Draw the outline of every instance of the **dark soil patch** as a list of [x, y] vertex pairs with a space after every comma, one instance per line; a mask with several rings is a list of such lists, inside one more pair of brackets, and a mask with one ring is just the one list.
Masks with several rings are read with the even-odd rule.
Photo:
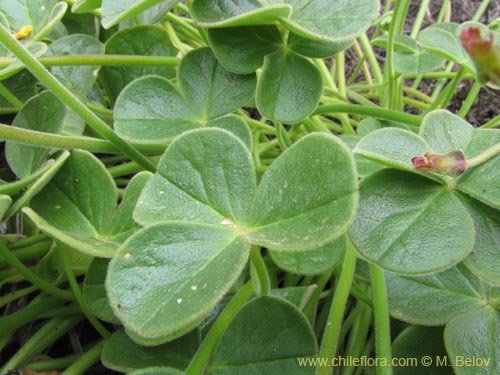
[[[483, 87], [478, 94], [473, 107], [469, 112], [466, 118], [472, 125], [477, 126], [485, 123], [494, 117], [499, 113], [500, 105], [500, 92], [487, 87]], [[455, 1], [451, 0], [450, 3], [449, 13], [451, 22], [462, 23], [471, 20], [482, 2], [481, 0], [462, 1]], [[454, 113], [459, 111], [472, 86], [475, 81], [469, 80], [463, 80], [458, 87], [447, 109]], [[427, 11], [421, 27], [422, 29], [435, 23], [437, 19], [444, 0], [432, 0]], [[481, 23], [488, 24], [500, 17], [500, 0], [491, 0], [483, 15], [480, 19]], [[420, 8], [421, 2], [413, 0], [410, 4], [404, 30], [405, 34], [409, 35], [412, 29], [415, 19]], [[346, 53], [346, 71], [349, 77], [353, 72], [359, 60], [353, 49], [349, 49]], [[418, 88], [424, 93], [428, 94], [432, 92], [438, 81], [428, 79], [421, 82]], [[381, 48], [375, 48], [381, 67], [385, 60], [385, 50]], [[413, 107], [407, 107], [408, 112], [415, 113], [421, 112]], [[385, 1], [381, 1], [381, 9], [384, 9]], [[356, 79], [362, 79], [361, 73]], [[410, 86], [412, 82], [409, 81], [405, 83]]]

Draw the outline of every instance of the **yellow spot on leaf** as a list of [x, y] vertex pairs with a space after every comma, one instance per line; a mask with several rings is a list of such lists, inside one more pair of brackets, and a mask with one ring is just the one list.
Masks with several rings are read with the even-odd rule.
[[17, 40], [23, 39], [29, 36], [30, 33], [32, 32], [33, 28], [31, 25], [26, 25], [21, 28], [19, 32], [15, 33], [14, 36]]

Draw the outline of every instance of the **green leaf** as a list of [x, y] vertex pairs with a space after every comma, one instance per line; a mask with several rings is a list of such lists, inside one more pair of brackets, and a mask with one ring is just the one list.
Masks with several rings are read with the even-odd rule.
[[183, 132], [207, 124], [208, 120], [214, 119], [240, 107], [251, 99], [255, 90], [255, 75], [237, 75], [226, 70], [218, 63], [209, 48], [201, 48], [190, 52], [183, 58], [179, 66], [177, 79], [179, 86], [179, 90], [166, 79], [156, 76], [149, 76], [137, 79], [128, 85], [121, 93], [116, 102], [114, 114], [115, 120], [115, 129], [124, 139], [149, 143], [166, 143]]
[[110, 237], [110, 226], [117, 199], [117, 192], [114, 182], [102, 163], [90, 153], [84, 151], [74, 150], [64, 165], [53, 179], [49, 185], [32, 200], [30, 209], [25, 209], [25, 213], [34, 221], [38, 228], [69, 246], [91, 255], [102, 257], [111, 257], [118, 245]]
[[308, 57], [317, 58], [326, 58], [334, 55], [348, 48], [353, 44], [353, 40], [349, 39], [344, 41], [333, 41], [317, 40], [303, 37], [294, 33], [290, 33], [287, 42], [288, 47], [295, 52]]
[[127, 375], [186, 375], [186, 373], [182, 371], [175, 369], [163, 367], [148, 367], [131, 372]]
[[287, 52], [279, 51], [265, 57], [262, 72], [257, 85], [256, 98], [257, 107], [263, 115], [276, 121], [292, 123], [302, 120], [308, 116], [313, 112], [317, 105], [321, 96], [323, 88], [322, 76], [314, 64], [305, 58], [292, 52]]
[[164, 78], [157, 76], [147, 76], [135, 80], [126, 87], [117, 98], [114, 111], [115, 129], [118, 135], [127, 140], [148, 143], [166, 143], [176, 136], [187, 130], [193, 129], [199, 126], [196, 122], [196, 115], [174, 85]]
[[461, 264], [445, 271], [427, 276], [403, 276], [386, 272], [387, 294], [390, 312], [393, 317], [409, 323], [430, 326], [444, 325], [454, 318], [479, 308], [485, 305], [485, 291], [482, 283], [465, 266]]
[[[27, 70], [23, 70], [15, 74], [4, 80], [2, 80], [2, 84], [17, 98], [23, 103], [24, 103], [29, 99], [37, 94], [36, 86], [37, 82], [36, 78]], [[4, 110], [7, 112], [13, 111], [17, 112], [7, 100], [0, 96], [0, 110]], [[5, 110], [8, 108], [10, 110]]]
[[368, 29], [372, 24], [378, 14], [379, 8], [379, 2], [372, 0], [338, 0], [334, 2], [327, 0], [314, 0], [295, 4], [295, 1], [285, 1], [294, 4], [292, 16], [288, 19], [283, 17], [279, 19], [289, 30], [305, 38], [328, 41], [338, 42], [351, 40]]
[[180, 90], [199, 118], [206, 120], [218, 117], [239, 108], [251, 100], [254, 94], [256, 82], [255, 74], [239, 75], [230, 72], [220, 65], [209, 48], [200, 48], [187, 53], [179, 64], [177, 77]]
[[[438, 362], [438, 358], [444, 361], [447, 355], [443, 339], [443, 327], [438, 327], [410, 326], [397, 336], [392, 345], [392, 352], [393, 358], [399, 358], [408, 361], [407, 366], [397, 366], [393, 367], [393, 375], [420, 375], [423, 373], [437, 375], [454, 375], [453, 370], [449, 367]], [[427, 356], [433, 359], [431, 366], [422, 366], [422, 359]], [[415, 360], [415, 363], [410, 362]]]
[[249, 244], [244, 241], [232, 230], [227, 227], [175, 222], [167, 222], [146, 227], [134, 234], [122, 245], [109, 265], [106, 287], [109, 300], [115, 314], [129, 332], [133, 333], [132, 339], [151, 345], [156, 345], [181, 336], [198, 325], [227, 292], [245, 266], [249, 252]]
[[130, 339], [122, 329], [114, 333], [106, 343], [103, 350], [101, 360], [106, 367], [121, 372], [129, 372], [142, 369], [149, 367], [169, 367], [183, 369], [187, 367], [199, 344], [199, 334], [195, 331], [167, 344], [151, 347], [145, 347], [137, 344]]
[[[443, 58], [426, 49], [421, 48], [417, 42], [411, 37], [403, 35], [396, 35], [394, 42], [394, 66], [396, 71], [402, 74], [421, 74], [435, 70], [442, 66], [444, 62]], [[384, 36], [378, 38], [371, 43], [373, 44], [387, 49], [388, 41], [388, 36], [384, 34]]]
[[445, 153], [457, 150], [461, 151], [469, 158], [468, 146], [473, 136], [474, 129], [471, 125], [461, 118], [445, 110], [434, 110], [425, 116], [419, 131], [420, 135], [429, 145], [431, 150], [436, 153]]
[[81, 13], [67, 12], [64, 17], [61, 21], [60, 26], [64, 28], [68, 33], [64, 35], [79, 34], [84, 34], [93, 37], [98, 38], [100, 33], [100, 23], [96, 16], [90, 13]]
[[368, 159], [389, 167], [417, 173], [411, 162], [412, 157], [421, 155], [430, 150], [430, 146], [421, 138], [413, 133], [402, 129], [392, 128], [385, 128], [370, 132], [359, 141], [353, 151], [355, 154], [360, 155]]
[[113, 236], [113, 239], [119, 242], [122, 242], [136, 230], [140, 228], [133, 219], [133, 212], [134, 210], [140, 195], [147, 182], [151, 179], [152, 174], [148, 172], [140, 172], [132, 178], [128, 184], [120, 204], [114, 213], [111, 223], [110, 231]]
[[224, 67], [230, 71], [241, 74], [245, 74], [253, 72], [258, 68], [262, 66], [265, 56], [273, 53], [279, 50], [283, 45], [283, 39], [277, 27], [273, 25], [265, 25], [261, 26], [252, 26], [232, 27], [229, 33], [227, 28], [212, 28], [208, 29], [207, 35], [212, 49], [217, 59]]
[[71, 8], [71, 12], [77, 14], [88, 12], [95, 10], [101, 7], [102, 0], [76, 0], [73, 4]]
[[494, 285], [500, 285], [500, 275], [498, 271], [500, 268], [500, 220], [499, 211], [491, 208], [477, 201], [465, 197], [461, 197], [462, 202], [468, 210], [473, 220], [475, 228], [475, 241], [472, 253], [465, 259], [465, 263], [470, 270], [478, 277]]
[[158, 172], [146, 186], [142, 193], [134, 214], [135, 221], [143, 225], [164, 220], [179, 220], [215, 224], [246, 223], [248, 212], [255, 192], [256, 181], [252, 157], [245, 145], [234, 135], [224, 130], [212, 128], [205, 128], [180, 135], [168, 148], [158, 166]]
[[114, 315], [107, 299], [105, 288], [105, 279], [109, 262], [110, 260], [106, 258], [94, 258], [91, 263], [85, 275], [83, 286], [82, 294], [85, 304], [88, 308], [95, 316], [104, 321], [116, 324], [120, 322], [118, 320]]
[[33, 177], [33, 182], [27, 189], [23, 191], [22, 195], [16, 199], [16, 200], [5, 214], [4, 219], [6, 220], [11, 217], [28, 204], [33, 197], [37, 194], [51, 181], [54, 176], [64, 164], [67, 159], [70, 155], [68, 151], [63, 151], [55, 160], [51, 159], [45, 163], [36, 171], [25, 179], [26, 182], [30, 181]]
[[466, 64], [472, 67], [471, 61], [466, 52], [461, 45], [457, 37], [458, 33], [458, 24], [454, 23], [440, 23], [431, 25], [418, 33], [417, 40], [420, 46], [446, 59], [462, 64]]
[[[459, 178], [456, 185], [457, 189], [486, 204], [500, 210], [500, 156], [498, 155], [475, 167], [467, 169]], [[476, 129], [465, 154], [467, 158], [479, 155], [490, 147], [494, 146], [500, 142], [500, 130]]]
[[247, 124], [242, 118], [235, 115], [230, 114], [225, 116], [209, 121], [206, 126], [218, 128], [226, 130], [232, 133], [236, 136], [247, 146], [248, 150], [253, 150], [253, 142], [251, 130]]
[[300, 275], [319, 275], [331, 269], [341, 258], [347, 246], [346, 236], [342, 236], [337, 239], [320, 247], [301, 252], [283, 252], [270, 250], [270, 255], [271, 257], [278, 267], [288, 272]]
[[[395, 35], [394, 41], [393, 43], [395, 52], [416, 53], [418, 48], [416, 41], [412, 38], [408, 36], [402, 35]], [[371, 41], [372, 45], [380, 47], [387, 49], [389, 39], [388, 35], [383, 35]]]
[[68, 258], [70, 266], [76, 276], [79, 276], [86, 273], [93, 259], [90, 255], [84, 254], [69, 247], [61, 243], [54, 244], [46, 255], [36, 263], [35, 272], [41, 277], [55, 284], [58, 284], [66, 280], [64, 266], [61, 261], [60, 252], [64, 252]]
[[289, 17], [291, 10], [290, 4], [272, 4], [263, 6], [260, 1], [256, 0], [193, 0], [191, 11], [193, 17], [198, 24], [203, 27], [223, 27], [246, 26], [275, 24], [281, 17]]
[[63, 2], [57, 2], [57, 0], [40, 0], [36, 1], [14, 0], [0, 0], [0, 11], [7, 17], [11, 30], [18, 32], [24, 26], [31, 25], [33, 29], [29, 36], [29, 40], [40, 40], [51, 31], [59, 20], [63, 17], [67, 7], [67, 3]]
[[303, 250], [318, 247], [337, 238], [353, 220], [357, 203], [357, 177], [353, 158], [346, 145], [334, 136], [316, 133], [306, 136], [282, 154], [267, 170], [262, 178], [257, 191], [251, 217], [251, 230], [250, 235], [254, 243], [279, 251]]
[[[105, 46], [106, 54], [123, 55], [164, 56], [176, 56], [176, 49], [172, 44], [164, 28], [152, 25], [143, 25], [121, 30], [108, 39]], [[107, 93], [112, 104], [116, 101], [116, 99], [125, 86], [137, 78], [148, 75], [158, 75], [169, 79], [175, 77], [175, 68], [164, 66], [103, 66], [99, 72], [99, 81], [103, 86]]]
[[[25, 68], [23, 63], [16, 58], [15, 58], [13, 62], [8, 65], [7, 67], [0, 69], [0, 80], [3, 80], [13, 76], [14, 75]], [[36, 57], [40, 57], [45, 54], [48, 48], [45, 43], [35, 42], [27, 45], [27, 49]], [[15, 57], [9, 52], [3, 55], [9, 57]]]
[[[15, 117], [12, 126], [30, 130], [33, 130], [50, 133], [58, 133], [62, 130], [67, 112], [66, 108], [51, 92], [47, 91], [34, 97], [27, 102]], [[45, 162], [50, 151], [48, 148], [41, 147], [10, 142], [6, 142], [6, 158], [9, 165], [12, 170], [18, 177], [23, 178], [31, 174]]]
[[422, 48], [418, 48], [415, 53], [394, 52], [394, 64], [395, 70], [401, 74], [412, 74], [418, 75], [434, 71], [442, 67], [445, 61], [444, 59], [437, 55]]
[[281, 299], [274, 297], [261, 297], [252, 300], [242, 307], [236, 316], [230, 323], [220, 341], [209, 366], [209, 374], [220, 375], [273, 374], [288, 374], [293, 375], [314, 374], [314, 366], [302, 367], [298, 365], [297, 358], [315, 356], [317, 349], [316, 339], [306, 318], [291, 304]]
[[309, 293], [311, 289], [311, 286], [307, 287], [300, 286], [302, 287], [282, 287], [275, 289], [271, 289], [270, 296], [274, 297], [278, 297], [287, 301], [291, 303], [300, 309], [299, 305], [300, 306], [303, 302], [305, 297], [310, 297]]
[[[467, 159], [474, 158], [500, 142], [500, 131], [489, 129], [476, 129], [459, 117], [443, 110], [430, 112], [424, 119], [420, 133], [427, 140], [433, 152], [447, 152], [457, 150], [462, 151]], [[476, 167], [468, 168], [456, 182], [455, 188], [496, 209], [500, 209], [500, 176], [498, 172], [500, 168], [500, 157], [497, 156]]]
[[12, 198], [10, 196], [2, 194], [0, 194], [0, 221], [1, 223], [5, 214], [9, 208], [12, 202]]
[[[80, 95], [85, 96], [90, 92], [96, 80], [97, 76], [96, 71], [99, 67], [95, 65], [88, 65], [84, 66], [60, 66], [51, 68], [52, 74], [62, 82], [67, 87]], [[47, 55], [80, 55], [91, 54], [98, 55], [104, 53], [104, 46], [96, 39], [90, 36], [81, 34], [74, 34], [54, 41], [50, 46]]]
[[456, 318], [448, 324], [445, 330], [445, 343], [456, 375], [491, 375], [498, 374], [500, 370], [500, 312], [488, 306], [464, 316]]
[[467, 211], [455, 195], [445, 187], [417, 175], [390, 169], [385, 169], [369, 176], [362, 181], [360, 188], [360, 202], [356, 218], [350, 230], [350, 237], [361, 255], [385, 269], [394, 272], [405, 274], [422, 274], [434, 272], [448, 268], [460, 261], [471, 252], [474, 240], [474, 230], [472, 221]]
[[[385, 167], [378, 163], [368, 159], [358, 154], [354, 154], [355, 159], [358, 173], [359, 177], [363, 178]], [[345, 134], [340, 136], [340, 138], [351, 150], [355, 148], [356, 144], [360, 141], [361, 137], [354, 135], [349, 134]]]
[[[104, 28], [108, 29], [127, 19], [135, 16], [153, 6], [161, 2], [163, 0], [102, 0], [102, 18], [101, 23]], [[168, 0], [164, 2], [167, 4], [165, 12], [174, 7], [180, 0]]]

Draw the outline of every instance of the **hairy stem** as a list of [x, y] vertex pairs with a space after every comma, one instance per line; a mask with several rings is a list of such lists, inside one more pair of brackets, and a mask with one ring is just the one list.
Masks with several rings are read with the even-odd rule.
[[376, 352], [377, 359], [385, 359], [388, 365], [386, 366], [380, 366], [377, 370], [379, 375], [392, 375], [392, 367], [390, 366], [392, 358], [390, 328], [390, 322], [384, 274], [382, 270], [375, 264], [370, 264], [374, 310], [374, 317]]
[[[351, 246], [349, 246], [346, 253], [343, 266], [336, 288], [333, 300], [321, 342], [319, 358], [333, 358], [337, 351], [340, 332], [342, 325], [344, 313], [354, 275], [356, 263], [356, 250]], [[325, 366], [317, 368], [316, 375], [331, 375], [333, 368]]]

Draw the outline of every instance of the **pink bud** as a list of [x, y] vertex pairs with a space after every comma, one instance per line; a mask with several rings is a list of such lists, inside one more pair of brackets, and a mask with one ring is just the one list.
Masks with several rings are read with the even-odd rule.
[[427, 152], [422, 156], [416, 156], [411, 159], [413, 165], [417, 170], [428, 171], [434, 171], [445, 175], [454, 177], [458, 176], [464, 172], [466, 168], [466, 161], [462, 151], [451, 151], [453, 152], [438, 154], [440, 153], [431, 153]]
[[482, 38], [480, 29], [475, 27], [469, 27], [461, 30], [459, 37], [461, 44], [471, 57], [475, 63], [480, 81], [485, 82], [489, 81], [490, 83], [500, 84], [500, 50], [494, 43], [494, 35], [490, 32], [488, 38]]

